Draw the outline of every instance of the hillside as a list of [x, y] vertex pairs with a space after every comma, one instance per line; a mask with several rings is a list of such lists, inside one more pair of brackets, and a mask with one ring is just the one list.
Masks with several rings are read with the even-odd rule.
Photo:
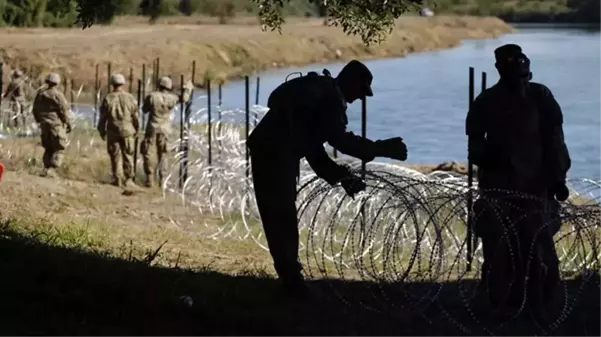
[[202, 84], [204, 78], [221, 79], [234, 78], [270, 68], [310, 64], [340, 60], [401, 57], [411, 53], [449, 48], [457, 45], [464, 39], [490, 38], [512, 31], [512, 27], [497, 18], [461, 17], [440, 17], [430, 18], [408, 17], [399, 20], [396, 28], [387, 40], [378, 46], [366, 47], [358, 37], [349, 37], [337, 28], [325, 27], [320, 19], [302, 19], [294, 20], [283, 27], [283, 34], [262, 32], [256, 22], [240, 21], [226, 25], [217, 25], [209, 23], [192, 24], [193, 17], [186, 22], [177, 24], [162, 23], [154, 25], [131, 22], [113, 26], [96, 26], [86, 30], [38, 28], [22, 29], [8, 28], [0, 29], [0, 60], [5, 63], [5, 76], [14, 67], [20, 68], [38, 81], [49, 71], [57, 71], [68, 81], [73, 80], [76, 87], [84, 85], [84, 91], [90, 91], [94, 87], [96, 65], [100, 65], [101, 79], [106, 85], [106, 66], [111, 63], [113, 73], [129, 74], [129, 70], [132, 66], [135, 79], [140, 77], [142, 65], [146, 64], [149, 73], [154, 59], [160, 58], [161, 73], [173, 75], [176, 79], [180, 73], [189, 76], [193, 60], [197, 61], [196, 84]]

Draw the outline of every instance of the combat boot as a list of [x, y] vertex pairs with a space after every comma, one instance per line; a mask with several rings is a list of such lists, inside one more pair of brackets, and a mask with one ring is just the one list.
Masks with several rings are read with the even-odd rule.
[[58, 174], [56, 172], [54, 168], [48, 168], [47, 170], [46, 168], [46, 172], [45, 176], [51, 178], [58, 178]]
[[146, 178], [145, 185], [146, 187], [151, 188], [154, 186], [154, 182], [152, 176], [148, 175]]
[[122, 181], [121, 179], [117, 177], [113, 177], [112, 182], [111, 180], [111, 185], [118, 187], [122, 186]]
[[123, 186], [129, 188], [137, 188], [137, 186], [133, 180], [131, 179], [127, 179], [124, 184]]

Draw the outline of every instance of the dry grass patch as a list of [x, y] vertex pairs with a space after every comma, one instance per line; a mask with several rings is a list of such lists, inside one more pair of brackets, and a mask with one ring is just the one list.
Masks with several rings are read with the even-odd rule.
[[289, 66], [356, 58], [362, 59], [403, 56], [409, 53], [434, 50], [456, 46], [465, 39], [494, 37], [512, 31], [510, 26], [497, 18], [439, 16], [431, 18], [406, 17], [399, 20], [396, 28], [383, 44], [367, 48], [359, 38], [345, 35], [340, 29], [323, 26], [323, 21], [318, 19], [293, 21], [284, 26], [282, 34], [262, 32], [259, 26], [251, 26], [247, 23], [225, 25], [199, 24], [159, 24], [155, 25], [127, 24], [93, 27], [84, 31], [80, 29], [52, 29], [46, 28], [24, 29], [0, 28], [0, 56], [6, 64], [34, 70], [34, 75], [44, 74], [50, 70], [57, 71], [74, 80], [77, 86], [82, 85], [93, 88], [96, 64], [102, 64], [103, 81], [108, 61], [112, 63], [112, 71], [128, 74], [130, 67], [135, 67], [135, 77], [141, 76], [141, 64], [147, 64], [149, 72], [153, 61], [157, 56], [160, 60], [162, 74], [170, 75], [189, 74], [192, 61], [196, 59], [198, 78], [233, 78], [268, 68]]

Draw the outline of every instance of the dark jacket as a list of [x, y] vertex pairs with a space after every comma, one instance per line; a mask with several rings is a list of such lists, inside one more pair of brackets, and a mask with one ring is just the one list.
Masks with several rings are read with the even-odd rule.
[[333, 184], [343, 178], [348, 172], [345, 168], [335, 163], [328, 155], [323, 146], [325, 141], [342, 153], [367, 161], [374, 160], [374, 142], [356, 135], [346, 130], [348, 122], [346, 113], [347, 105], [334, 79], [328, 76], [309, 75], [291, 80], [282, 84], [272, 92], [268, 100], [269, 111], [252, 132], [248, 140], [248, 145], [252, 155], [258, 154], [276, 157], [282, 160], [298, 162], [301, 158], [305, 157], [318, 176]]
[[501, 81], [482, 93], [475, 99], [466, 119], [466, 134], [470, 137], [469, 158], [478, 168], [479, 187], [525, 190], [540, 190], [552, 187], [556, 184], [565, 182], [567, 173], [572, 163], [564, 140], [563, 127], [563, 115], [559, 105], [548, 88], [540, 83], [529, 83], [523, 97]]

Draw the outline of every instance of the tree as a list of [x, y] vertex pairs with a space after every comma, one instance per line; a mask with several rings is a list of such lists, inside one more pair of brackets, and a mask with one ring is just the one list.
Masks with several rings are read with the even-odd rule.
[[183, 14], [187, 16], [191, 16], [193, 14], [194, 10], [191, 0], [181, 0], [178, 7], [179, 11]]
[[153, 23], [158, 19], [161, 13], [161, 6], [163, 5], [163, 1], [161, 0], [142, 0], [140, 4], [140, 10], [143, 15], [151, 17], [150, 18], [150, 22]]
[[[380, 43], [394, 27], [395, 20], [408, 10], [413, 9], [418, 10], [425, 0], [307, 0], [312, 3], [321, 2], [326, 13], [327, 24], [341, 28], [347, 34], [360, 36], [366, 44]], [[115, 6], [110, 6], [111, 1], [87, 0], [77, 0], [78, 22], [84, 29], [115, 15]], [[248, 0], [259, 7], [259, 15], [263, 24], [262, 29], [281, 32], [282, 24], [286, 21], [282, 13], [283, 5], [291, 0]], [[69, 0], [53, 0], [58, 1], [69, 2]]]

